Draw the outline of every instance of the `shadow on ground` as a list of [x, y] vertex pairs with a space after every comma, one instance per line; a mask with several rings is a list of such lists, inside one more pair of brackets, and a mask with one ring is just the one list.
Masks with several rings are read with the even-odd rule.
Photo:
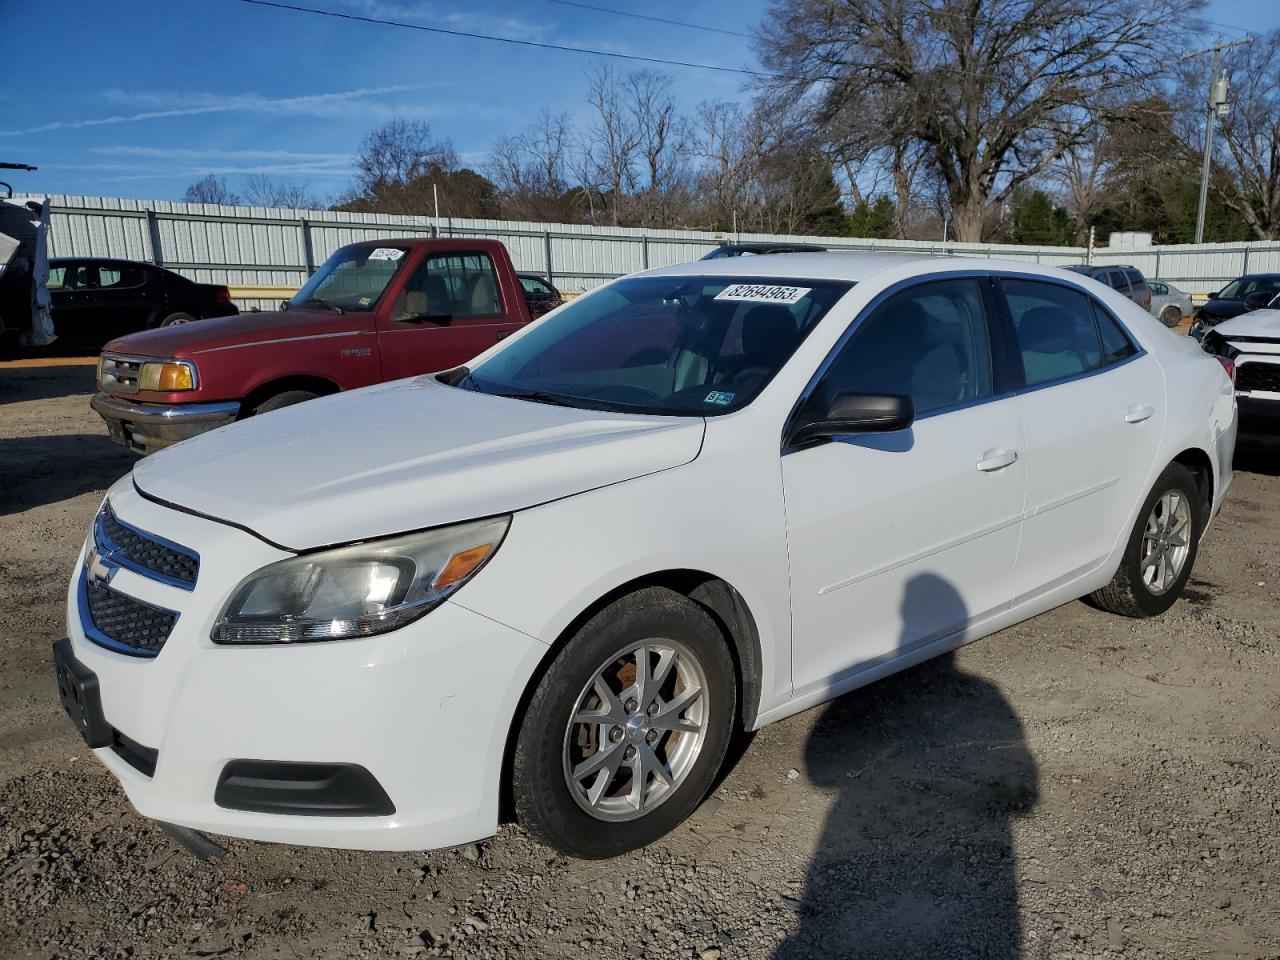
[[99, 435], [79, 434], [0, 438], [0, 516], [20, 513], [34, 507], [61, 502], [91, 491], [102, 491], [128, 472], [137, 460], [136, 456], [110, 441], [105, 434]]
[[[775, 952], [773, 960], [808, 960], [815, 957], [920, 958], [981, 958], [1012, 960], [1020, 955], [1021, 929], [1018, 902], [1018, 872], [1012, 844], [1012, 821], [1036, 804], [1039, 778], [1018, 717], [995, 685], [959, 670], [949, 654], [834, 701], [820, 718], [806, 746], [805, 768], [812, 783], [837, 795], [806, 878], [797, 929]], [[904, 610], [918, 604], [950, 604], [958, 623], [966, 616], [962, 600], [951, 586], [937, 577], [922, 574], [909, 581], [903, 601]]]
[[20, 402], [50, 399], [80, 394], [84, 396], [86, 407], [95, 387], [96, 368], [93, 364], [73, 365], [58, 364], [32, 366], [5, 364], [0, 366], [0, 405]]
[[1265, 447], [1241, 445], [1237, 448], [1233, 462], [1233, 470], [1271, 476], [1280, 476], [1280, 444]]

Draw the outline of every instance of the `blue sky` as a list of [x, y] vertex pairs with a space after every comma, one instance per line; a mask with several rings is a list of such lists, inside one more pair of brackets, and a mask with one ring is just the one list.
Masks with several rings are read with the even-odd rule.
[[[526, 128], [544, 107], [586, 119], [587, 71], [598, 58], [318, 17], [224, 0], [64, 0], [54, 5], [26, 0], [0, 0], [0, 20], [9, 39], [0, 69], [0, 159], [38, 164], [39, 172], [6, 176], [19, 191], [173, 199], [207, 171], [225, 176], [233, 187], [248, 174], [263, 173], [306, 184], [322, 196], [334, 193], [350, 180], [352, 155], [368, 130], [393, 117], [427, 120], [438, 137], [451, 139], [465, 161], [478, 162], [497, 137]], [[755, 66], [749, 39], [597, 12], [553, 0], [297, 0], [304, 5], [480, 33], [733, 67]], [[766, 7], [763, 0], [584, 0], [598, 6], [749, 32]], [[1272, 0], [1214, 0], [1204, 13], [1229, 36], [1280, 26], [1280, 4]], [[670, 67], [678, 98], [688, 110], [703, 100], [746, 98], [746, 76]], [[642, 66], [611, 60], [621, 71]]]

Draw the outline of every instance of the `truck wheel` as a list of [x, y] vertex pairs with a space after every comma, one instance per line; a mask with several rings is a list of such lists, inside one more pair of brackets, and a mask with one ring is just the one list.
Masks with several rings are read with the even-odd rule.
[[1183, 590], [1195, 562], [1200, 534], [1205, 522], [1203, 501], [1190, 470], [1178, 463], [1171, 463], [1160, 476], [1144, 503], [1127, 543], [1120, 565], [1110, 584], [1090, 595], [1092, 601], [1101, 609], [1124, 616], [1142, 618], [1159, 615], [1171, 607]]
[[1165, 308], [1162, 312], [1160, 316], [1161, 321], [1168, 327], [1175, 327], [1181, 322], [1182, 318], [1180, 309], [1172, 305]]
[[533, 694], [521, 722], [512, 761], [511, 781], [518, 820], [536, 837], [561, 852], [591, 860], [616, 856], [657, 840], [680, 824], [706, 796], [725, 757], [736, 710], [736, 678], [732, 658], [720, 629], [702, 608], [675, 591], [651, 586], [616, 600], [581, 626], [555, 658]]
[[253, 408], [252, 415], [258, 415], [316, 398], [319, 394], [303, 390], [287, 390], [268, 398]]
[[178, 311], [167, 316], [161, 321], [160, 326], [165, 327], [193, 322], [197, 320], [198, 318], [189, 313]]

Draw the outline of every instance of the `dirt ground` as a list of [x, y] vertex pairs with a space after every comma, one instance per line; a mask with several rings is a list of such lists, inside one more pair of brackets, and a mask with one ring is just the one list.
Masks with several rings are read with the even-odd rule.
[[607, 863], [574, 862], [554, 855], [510, 825], [484, 844], [441, 853], [368, 854], [230, 842], [231, 855], [211, 865], [186, 856], [134, 811], [61, 714], [51, 669], [50, 644], [64, 633], [64, 585], [104, 489], [132, 465], [87, 407], [93, 372], [88, 364], [0, 366], [0, 957], [453, 957], [586, 958], [1025, 957], [1280, 958], [1280, 481], [1280, 460], [1240, 463], [1228, 504], [1206, 542], [1186, 597], [1158, 621], [1126, 621], [1075, 603], [743, 739], [735, 767], [691, 821], [651, 849]]

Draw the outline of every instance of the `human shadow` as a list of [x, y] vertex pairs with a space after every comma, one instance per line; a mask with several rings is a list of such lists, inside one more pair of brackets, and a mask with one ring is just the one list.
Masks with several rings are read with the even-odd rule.
[[61, 502], [88, 492], [103, 491], [132, 468], [138, 458], [103, 435], [82, 434], [42, 435], [28, 437], [0, 438], [0, 516], [20, 513], [33, 507]]
[[[1038, 774], [1017, 715], [995, 685], [957, 669], [954, 653], [947, 654], [833, 701], [818, 721], [805, 748], [805, 768], [810, 781], [836, 795], [807, 875], [796, 931], [776, 949], [774, 960], [821, 958], [1018, 958], [1021, 947], [1017, 870], [1012, 841], [1012, 822], [1038, 801]], [[950, 613], [955, 624], [967, 618], [964, 602], [949, 582], [928, 573], [910, 579], [904, 592], [902, 623], [912, 623], [909, 611], [926, 604]]]

